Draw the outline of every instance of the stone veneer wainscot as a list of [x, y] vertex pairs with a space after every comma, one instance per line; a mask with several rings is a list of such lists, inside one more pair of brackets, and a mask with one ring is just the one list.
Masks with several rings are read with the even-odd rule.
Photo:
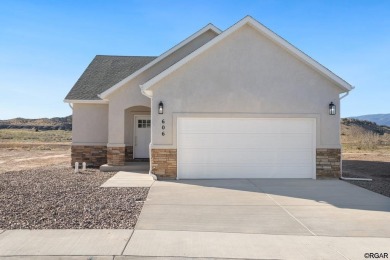
[[158, 179], [176, 179], [177, 177], [177, 150], [175, 149], [152, 149], [151, 154], [151, 161], [152, 173], [156, 175]]
[[107, 147], [105, 146], [96, 146], [76, 145], [72, 145], [71, 148], [71, 165], [74, 166], [76, 161], [77, 162], [81, 163], [86, 161], [87, 165], [91, 165], [95, 167], [98, 167], [106, 163], [107, 163]]
[[318, 148], [316, 151], [316, 172], [317, 178], [339, 178], [341, 175], [341, 149], [332, 149]]

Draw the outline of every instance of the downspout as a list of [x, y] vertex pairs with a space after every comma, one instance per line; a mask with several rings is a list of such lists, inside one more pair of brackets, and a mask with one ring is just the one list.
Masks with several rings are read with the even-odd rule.
[[[149, 162], [149, 175], [151, 175], [155, 181], [156, 179], [157, 181], [157, 177], [154, 173], [152, 167], [152, 157], [151, 159], [152, 151], [152, 143], [150, 143], [149, 146], [149, 153], [150, 157]], [[152, 96], [147, 94], [144, 90], [142, 86], [144, 85], [140, 85], [141, 91], [142, 94], [151, 99], [152, 97]], [[153, 121], [152, 124], [153, 126]], [[152, 134], [152, 131], [151, 132]]]
[[[372, 181], [372, 179], [368, 178], [353, 178], [343, 177], [342, 174], [343, 174], [342, 169], [342, 159], [340, 163], [341, 175], [339, 179], [343, 180], [358, 181]], [[349, 91], [347, 91], [346, 94], [345, 94], [338, 99], [340, 100], [344, 98], [349, 95]]]
[[73, 107], [71, 103], [68, 103], [69, 107], [73, 110]]

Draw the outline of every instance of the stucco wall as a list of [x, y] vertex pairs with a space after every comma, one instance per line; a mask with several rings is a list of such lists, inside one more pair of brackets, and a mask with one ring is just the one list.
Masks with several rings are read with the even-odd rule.
[[81, 104], [77, 103], [73, 105], [72, 130], [72, 143], [75, 144], [95, 145], [99, 144], [102, 145], [106, 145], [108, 140], [108, 105], [104, 104]]
[[[317, 147], [330, 148], [336, 148], [340, 147], [339, 132], [339, 114], [331, 117], [328, 113], [328, 106], [330, 102], [335, 103], [339, 112], [340, 107], [338, 95], [342, 91], [326, 78], [303, 63], [248, 25], [246, 25], [222, 41], [194, 59], [153, 86], [152, 111], [152, 143], [155, 147], [176, 148], [176, 116], [226, 117], [313, 117], [317, 119]], [[160, 100], [164, 102], [164, 115], [157, 115], [157, 107]], [[161, 122], [164, 118], [166, 122], [165, 136], [161, 136]]]
[[209, 41], [217, 35], [214, 31], [207, 31], [179, 49], [141, 74], [113, 93], [108, 97], [110, 106], [109, 107], [109, 146], [120, 146], [129, 141], [125, 128], [125, 109], [135, 106], [143, 106], [150, 107], [150, 99], [142, 95], [139, 86], [183, 58]]
[[124, 87], [120, 89], [114, 94], [110, 96], [109, 103], [109, 142], [109, 146], [124, 146], [125, 142], [125, 123], [126, 119], [125, 110], [131, 107], [143, 106], [144, 107], [150, 107], [150, 99], [142, 95], [142, 94], [138, 86], [132, 86]]

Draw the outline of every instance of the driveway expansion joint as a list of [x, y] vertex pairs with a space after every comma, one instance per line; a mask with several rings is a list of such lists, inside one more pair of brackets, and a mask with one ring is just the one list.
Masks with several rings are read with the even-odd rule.
[[135, 229], [133, 229], [133, 231], [130, 235], [130, 236], [127, 241], [123, 248], [122, 252], [121, 250], [121, 254], [122, 256], [131, 239], [135, 231]]
[[290, 216], [297, 222], [314, 236], [318, 236], [312, 231], [298, 219], [290, 212], [279, 203], [268, 193], [263, 191], [255, 184], [249, 179], [247, 179], [252, 185], [259, 189], [259, 191], [263, 192], [265, 194], [278, 206]]
[[[298, 236], [309, 237], [313, 237], [313, 235], [309, 234], [298, 234], [300, 235], [294, 234], [278, 234], [268, 233], [262, 232], [264, 233], [255, 232], [251, 233], [245, 232], [239, 231], [241, 232], [235, 231], [207, 231], [209, 230], [202, 231], [198, 231], [182, 229], [183, 230], [174, 229], [176, 230], [158, 229], [134, 229], [134, 231], [150, 231], [165, 232], [163, 231], [172, 232], [181, 232], [202, 233], [206, 233], [225, 234], [230, 234], [235, 235], [233, 234], [252, 235], [261, 235], [280, 236]], [[333, 236], [318, 235], [320, 236], [315, 236], [318, 237], [331, 237]], [[133, 232], [132, 236], [135, 233]]]
[[347, 260], [352, 260], [346, 256], [339, 251], [340, 250], [335, 249], [333, 250]]
[[286, 209], [280, 204], [270, 195], [267, 193], [266, 195], [272, 200], [282, 209], [288, 214], [296, 221], [312, 234], [314, 236], [318, 236], [312, 231], [298, 219], [290, 212]]

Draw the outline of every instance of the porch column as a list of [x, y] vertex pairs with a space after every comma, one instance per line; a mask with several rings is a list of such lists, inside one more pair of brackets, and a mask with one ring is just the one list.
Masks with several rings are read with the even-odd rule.
[[120, 166], [125, 164], [125, 144], [124, 135], [125, 129], [124, 131], [125, 110], [115, 105], [110, 103], [109, 107], [108, 130], [107, 158], [107, 164], [110, 165]]

